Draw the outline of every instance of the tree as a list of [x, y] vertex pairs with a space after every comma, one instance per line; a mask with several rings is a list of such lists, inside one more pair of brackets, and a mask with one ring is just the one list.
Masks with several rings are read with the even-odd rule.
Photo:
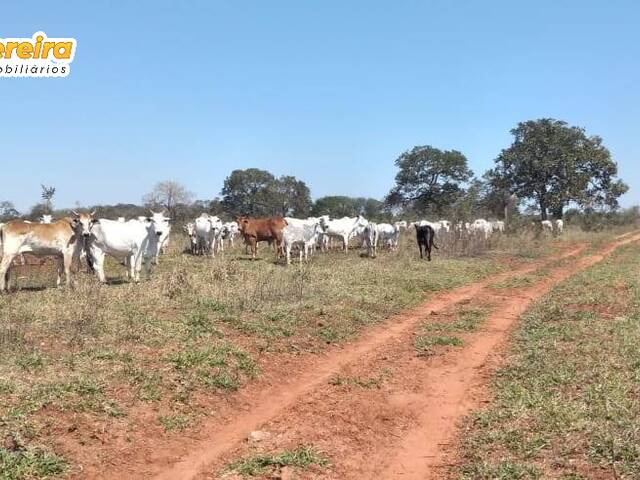
[[282, 176], [276, 182], [275, 187], [279, 209], [278, 213], [282, 216], [291, 216], [300, 218], [308, 216], [311, 209], [312, 204], [309, 187], [302, 181], [298, 180], [293, 176]]
[[395, 178], [396, 184], [387, 196], [385, 200], [388, 206], [393, 207], [400, 205], [410, 208], [419, 213], [429, 212], [442, 214], [464, 194], [463, 186], [471, 177], [474, 173], [468, 168], [466, 157], [460, 152], [455, 150], [443, 151], [431, 146], [416, 146], [411, 150], [403, 153], [395, 162], [400, 169]]
[[52, 201], [56, 191], [56, 188], [52, 186], [47, 186], [41, 183], [41, 190], [42, 188], [41, 197], [43, 201], [44, 211], [45, 214], [50, 214], [53, 209], [53, 203]]
[[241, 215], [246, 215], [258, 217], [263, 217], [275, 215], [286, 216], [307, 216], [311, 206], [310, 191], [306, 184], [292, 176], [284, 176], [277, 178], [267, 171], [254, 168], [242, 170], [234, 170], [225, 180], [222, 192], [222, 203], [228, 213], [234, 216]]
[[504, 150], [495, 161], [496, 167], [492, 171], [495, 183], [502, 185], [512, 194], [535, 202], [543, 219], [547, 219], [548, 212], [552, 212], [556, 218], [562, 218], [563, 211], [571, 201], [585, 207], [607, 206], [615, 209], [618, 205], [617, 199], [628, 190], [627, 185], [617, 178], [617, 164], [612, 160], [610, 152], [603, 146], [601, 137], [595, 136], [587, 136], [583, 128], [568, 126], [566, 122], [547, 118], [538, 120], [522, 122], [515, 128], [511, 130], [514, 140], [511, 146]]
[[3, 222], [17, 218], [20, 215], [18, 211], [15, 207], [13, 203], [9, 201], [2, 201], [0, 204], [0, 221]]
[[328, 215], [333, 218], [340, 218], [346, 216], [353, 217], [359, 215], [363, 215], [366, 219], [379, 221], [388, 219], [392, 216], [385, 211], [383, 202], [373, 198], [340, 196], [326, 196], [317, 199], [313, 205], [312, 214], [316, 216], [324, 215]]
[[178, 208], [183, 205], [189, 204], [193, 198], [193, 194], [186, 189], [183, 185], [175, 181], [168, 180], [157, 183], [154, 187], [152, 191], [147, 194], [142, 198], [146, 206], [153, 209], [162, 208], [166, 209], [171, 218], [176, 218]]

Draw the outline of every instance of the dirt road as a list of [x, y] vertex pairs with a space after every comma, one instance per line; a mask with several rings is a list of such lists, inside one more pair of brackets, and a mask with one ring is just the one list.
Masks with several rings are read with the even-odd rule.
[[[599, 261], [622, 244], [640, 240], [640, 233], [619, 238], [596, 254], [580, 256], [585, 246], [579, 246], [558, 256], [530, 264], [476, 283], [438, 294], [421, 306], [392, 317], [357, 340], [329, 350], [325, 354], [278, 365], [262, 380], [243, 389], [236, 400], [191, 436], [172, 440], [150, 439], [131, 457], [126, 458], [110, 472], [93, 472], [98, 478], [121, 478], [125, 471], [130, 478], [181, 479], [219, 478], [221, 468], [229, 461], [255, 451], [273, 451], [303, 444], [313, 444], [331, 460], [330, 468], [307, 471], [304, 478], [379, 479], [393, 478], [412, 479], [438, 478], [446, 471], [440, 467], [455, 440], [458, 421], [486, 398], [485, 384], [499, 362], [500, 352], [516, 320], [532, 301], [548, 292], [557, 283]], [[477, 331], [458, 335], [465, 343], [460, 347], [443, 347], [433, 356], [418, 356], [414, 347], [415, 337], [423, 323], [449, 321], [455, 309], [463, 306], [489, 309], [489, 315]], [[248, 432], [262, 430], [270, 433], [270, 438], [258, 444], [245, 442]], [[518, 279], [528, 279], [520, 285]]]

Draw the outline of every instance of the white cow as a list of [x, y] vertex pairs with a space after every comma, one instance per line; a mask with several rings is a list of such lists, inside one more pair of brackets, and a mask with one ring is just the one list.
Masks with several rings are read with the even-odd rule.
[[47, 224], [51, 224], [53, 219], [52, 215], [48, 214], [43, 214], [45, 215], [42, 215], [40, 223]]
[[322, 228], [318, 222], [312, 225], [296, 224], [298, 225], [288, 224], [283, 230], [283, 245], [285, 252], [287, 265], [290, 264], [291, 251], [294, 246], [298, 246], [300, 263], [302, 263], [303, 254], [306, 262], [310, 253], [315, 247], [318, 238], [322, 232]]
[[442, 230], [448, 233], [451, 229], [451, 222], [447, 220], [440, 220], [436, 223], [439, 223]]
[[150, 210], [151, 214], [151, 218], [154, 223], [157, 232], [161, 232], [158, 241], [158, 247], [155, 259], [155, 264], [159, 264], [159, 257], [160, 253], [165, 254], [167, 253], [169, 245], [171, 228], [170, 218], [165, 216], [163, 212], [157, 213]]
[[379, 223], [376, 227], [378, 237], [382, 245], [386, 246], [391, 250], [397, 250], [398, 242], [400, 234], [400, 228], [397, 224], [395, 225], [391, 225], [387, 223]]
[[235, 221], [230, 222], [223, 223], [223, 241], [228, 240], [229, 245], [232, 249], [234, 246], [234, 242], [235, 238], [239, 233], [239, 224]]
[[183, 226], [183, 230], [187, 235], [189, 239], [189, 247], [192, 254], [196, 254], [197, 246], [197, 239], [195, 229], [195, 222], [190, 222]]
[[0, 293], [8, 288], [8, 283], [11, 264], [16, 256], [26, 252], [36, 255], [54, 255], [58, 257], [57, 280], [57, 286], [61, 285], [63, 271], [68, 285], [73, 283], [71, 268], [72, 263], [78, 259], [82, 244], [79, 233], [79, 218], [83, 217], [76, 215], [75, 219], [66, 218], [58, 220], [49, 224], [39, 223], [32, 223], [19, 220], [9, 222], [0, 226], [0, 242], [3, 254], [0, 264]]
[[406, 221], [402, 220], [403, 221], [398, 221], [393, 224], [397, 226], [400, 228], [404, 228], [406, 230], [408, 225]]
[[197, 247], [198, 253], [202, 254], [209, 253], [213, 258], [215, 255], [217, 242], [222, 240], [221, 234], [223, 225], [220, 219], [216, 216], [211, 216], [206, 213], [202, 213], [195, 221], [195, 230]]
[[542, 232], [545, 234], [551, 234], [553, 231], [553, 225], [551, 221], [549, 220], [542, 220], [541, 223]]
[[143, 260], [147, 277], [151, 275], [151, 263], [156, 256], [159, 244], [159, 239], [162, 235], [165, 225], [161, 223], [157, 225], [148, 216], [144, 221], [133, 220], [123, 223], [106, 219], [95, 219], [90, 216], [80, 217], [81, 232], [87, 241], [94, 270], [101, 283], [106, 283], [106, 277], [104, 271], [104, 261], [107, 254], [123, 262], [127, 268], [127, 276], [132, 278], [134, 282], [139, 283]]
[[557, 234], [559, 235], [563, 233], [563, 227], [564, 223], [562, 219], [556, 219], [554, 223], [556, 235]]
[[348, 242], [352, 235], [357, 231], [359, 227], [367, 226], [368, 222], [363, 216], [359, 215], [358, 217], [344, 217], [340, 219], [332, 220], [327, 221], [325, 217], [321, 217], [321, 224], [325, 234], [331, 237], [340, 238], [343, 243], [343, 248], [345, 252], [348, 250]]
[[469, 230], [470, 232], [484, 236], [485, 239], [488, 239], [491, 235], [493, 231], [493, 227], [487, 220], [483, 219], [477, 219], [470, 225]]
[[498, 220], [491, 222], [492, 231], [495, 232], [504, 233], [505, 229], [505, 226], [504, 221]]
[[377, 254], [377, 247], [380, 236], [379, 233], [379, 225], [373, 222], [369, 222], [363, 229], [361, 235], [363, 247], [367, 249], [367, 252], [370, 258], [375, 258]]

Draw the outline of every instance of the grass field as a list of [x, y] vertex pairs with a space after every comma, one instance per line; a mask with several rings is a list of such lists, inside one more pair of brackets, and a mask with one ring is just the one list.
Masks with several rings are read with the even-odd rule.
[[[54, 289], [53, 272], [45, 270], [18, 279], [19, 291], [0, 297], [0, 440], [0, 479], [56, 477], [74, 469], [73, 448], [62, 444], [60, 426], [81, 430], [99, 422], [127, 425], [144, 411], [169, 434], [191, 428], [203, 418], [216, 413], [200, 408], [192, 399], [198, 395], [223, 395], [260, 376], [262, 353], [297, 355], [322, 351], [326, 344], [345, 341], [394, 313], [423, 301], [430, 293], [469, 283], [509, 268], [516, 262], [525, 262], [544, 256], [575, 240], [605, 241], [606, 235], [587, 237], [569, 234], [558, 241], [506, 237], [493, 239], [487, 246], [443, 241], [432, 262], [419, 261], [412, 236], [405, 235], [398, 252], [384, 252], [372, 260], [354, 251], [316, 255], [308, 265], [285, 267], [274, 262], [274, 253], [263, 246], [261, 261], [249, 261], [241, 248], [213, 259], [182, 254], [182, 241], [175, 241], [169, 254], [163, 257], [151, 280], [135, 286], [122, 280], [123, 267], [109, 264], [110, 285], [99, 285], [91, 275], [80, 273], [76, 289]], [[415, 346], [427, 353], [432, 345]], [[476, 321], [471, 314], [461, 325]]]
[[560, 285], [528, 311], [514, 336], [505, 367], [499, 371], [493, 385], [494, 400], [490, 407], [469, 419], [464, 432], [464, 462], [458, 473], [460, 479], [629, 479], [640, 478], [640, 247], [634, 245], [622, 248], [606, 260], [573, 277]]

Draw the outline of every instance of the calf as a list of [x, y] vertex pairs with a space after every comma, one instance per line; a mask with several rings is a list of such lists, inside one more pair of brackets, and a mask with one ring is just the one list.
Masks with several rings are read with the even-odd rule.
[[228, 240], [229, 245], [232, 249], [234, 246], [234, 241], [236, 236], [239, 232], [239, 227], [236, 221], [228, 222], [223, 224], [222, 233], [222, 240]]
[[299, 250], [299, 260], [301, 264], [304, 253], [304, 260], [307, 261], [310, 252], [314, 250], [317, 239], [322, 233], [322, 229], [319, 223], [312, 225], [287, 225], [283, 230], [283, 245], [285, 252], [287, 265], [289, 265], [291, 252], [293, 246], [298, 246]]
[[0, 292], [7, 290], [9, 281], [11, 263], [16, 256], [25, 252], [35, 255], [54, 255], [58, 257], [57, 280], [57, 286], [61, 285], [61, 278], [64, 271], [67, 285], [72, 285], [71, 266], [74, 261], [78, 259], [82, 246], [78, 233], [79, 227], [79, 220], [83, 215], [76, 215], [75, 219], [65, 218], [49, 224], [31, 223], [19, 220], [9, 222], [0, 227], [0, 243], [3, 249], [3, 255], [0, 264]]
[[283, 231], [287, 224], [286, 220], [282, 217], [264, 218], [252, 218], [244, 217], [238, 217], [236, 221], [247, 245], [251, 248], [252, 258], [255, 259], [257, 254], [257, 243], [261, 241], [266, 241], [270, 243], [275, 241], [276, 245], [276, 257], [278, 258], [283, 249]]
[[555, 233], [559, 235], [563, 233], [563, 223], [564, 223], [562, 219], [558, 219], [554, 221]]
[[189, 239], [189, 250], [192, 254], [196, 255], [197, 241], [195, 231], [195, 222], [190, 222], [183, 226], [183, 230], [187, 235]]
[[159, 264], [159, 257], [160, 253], [165, 254], [167, 253], [169, 245], [170, 237], [169, 237], [171, 230], [170, 218], [165, 216], [164, 212], [158, 213], [151, 211], [151, 220], [153, 221], [156, 233], [158, 236], [158, 247], [156, 251], [155, 264]]
[[415, 224], [416, 232], [417, 242], [420, 252], [420, 259], [424, 258], [423, 250], [427, 257], [428, 261], [431, 261], [431, 253], [432, 247], [438, 249], [438, 247], [434, 243], [435, 230], [429, 225], [423, 225]]
[[400, 234], [400, 227], [396, 224], [397, 225], [392, 225], [385, 223], [377, 224], [377, 233], [382, 244], [391, 250], [397, 250], [398, 242]]
[[362, 240], [363, 247], [367, 249], [367, 253], [371, 258], [375, 258], [377, 254], [377, 247], [378, 241], [380, 236], [378, 227], [380, 226], [373, 222], [369, 222], [363, 229], [361, 236]]

